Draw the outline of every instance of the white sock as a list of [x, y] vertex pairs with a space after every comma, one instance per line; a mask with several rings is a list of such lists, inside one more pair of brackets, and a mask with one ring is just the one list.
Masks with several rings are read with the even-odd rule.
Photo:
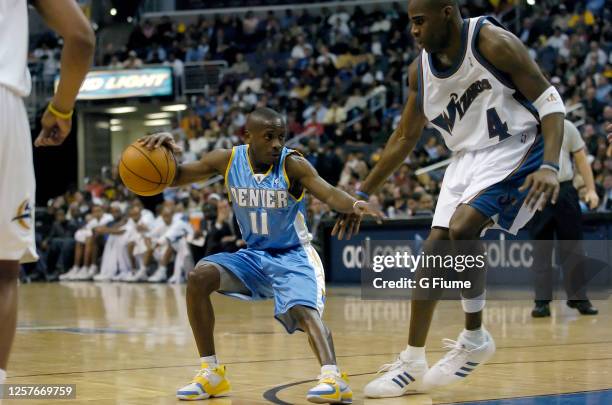
[[425, 347], [418, 347], [407, 345], [406, 349], [400, 353], [400, 358], [405, 361], [416, 360], [426, 360]]
[[7, 375], [6, 371], [2, 369], [0, 369], [0, 384], [3, 384], [5, 382]]
[[210, 355], [212, 356], [201, 357], [200, 360], [201, 363], [207, 363], [210, 368], [214, 368], [218, 365], [218, 361], [216, 355]]
[[323, 365], [321, 368], [321, 375], [328, 374], [340, 375], [339, 369], [338, 369], [337, 365]]
[[480, 328], [474, 330], [470, 330], [464, 329], [461, 333], [461, 337], [466, 341], [477, 347], [482, 345], [485, 341], [485, 335], [484, 330], [481, 326]]

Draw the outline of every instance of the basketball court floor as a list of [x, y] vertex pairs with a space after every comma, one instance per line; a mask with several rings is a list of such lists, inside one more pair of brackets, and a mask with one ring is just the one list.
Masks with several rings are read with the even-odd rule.
[[[28, 284], [20, 287], [18, 332], [9, 366], [8, 384], [76, 384], [77, 399], [70, 401], [2, 401], [3, 405], [49, 403], [100, 404], [177, 404], [174, 391], [190, 381], [198, 367], [198, 358], [186, 315], [184, 286], [119, 284], [67, 283], [61, 284]], [[355, 394], [354, 403], [371, 405], [472, 403], [504, 405], [551, 404], [612, 404], [612, 300], [594, 302], [601, 314], [594, 317], [582, 317], [559, 301], [554, 302], [552, 318], [534, 320], [530, 317], [531, 301], [494, 301], [487, 304], [484, 322], [497, 341], [498, 350], [494, 358], [461, 384], [432, 393], [381, 400], [364, 399], [362, 389], [383, 363], [392, 362], [399, 351], [406, 345], [410, 303], [406, 301], [361, 301], [358, 288], [329, 288], [325, 317], [334, 334], [339, 366], [350, 375], [350, 382]], [[320, 370], [303, 334], [288, 335], [274, 318], [272, 302], [246, 303], [216, 294], [213, 302], [216, 309], [216, 332], [218, 356], [227, 366], [233, 392], [231, 396], [202, 403], [207, 405], [306, 404], [305, 393]], [[462, 326], [460, 303], [441, 302], [428, 339], [428, 359], [431, 364], [443, 355], [442, 338], [455, 339]]]

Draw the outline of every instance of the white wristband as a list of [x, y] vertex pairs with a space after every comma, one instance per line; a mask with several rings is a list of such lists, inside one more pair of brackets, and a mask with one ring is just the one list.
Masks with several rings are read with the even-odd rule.
[[565, 107], [562, 99], [560, 95], [554, 86], [551, 86], [545, 90], [533, 103], [534, 106], [538, 112], [540, 120], [547, 115], [555, 113], [566, 113]]
[[551, 170], [557, 174], [557, 175], [559, 174], [559, 170], [558, 168], [548, 164], [542, 164], [540, 167], [540, 169], [547, 169]]

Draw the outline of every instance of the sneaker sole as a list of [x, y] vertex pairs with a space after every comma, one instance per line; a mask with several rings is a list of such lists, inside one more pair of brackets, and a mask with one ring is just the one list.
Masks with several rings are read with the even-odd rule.
[[320, 396], [307, 396], [307, 400], [312, 403], [319, 404], [352, 404], [353, 401], [351, 396], [351, 398], [338, 399], [338, 400], [319, 397]]
[[211, 395], [206, 394], [198, 395], [192, 395], [188, 396], [182, 395], [176, 395], [176, 398], [183, 401], [196, 401], [203, 400], [220, 397], [225, 396], [231, 392], [231, 390], [227, 390], [211, 396]]
[[376, 399], [385, 398], [389, 398], [402, 397], [402, 396], [418, 394], [426, 392], [427, 391], [421, 390], [408, 390], [403, 393], [396, 395], [397, 394], [381, 395], [373, 395], [363, 394], [368, 398]]

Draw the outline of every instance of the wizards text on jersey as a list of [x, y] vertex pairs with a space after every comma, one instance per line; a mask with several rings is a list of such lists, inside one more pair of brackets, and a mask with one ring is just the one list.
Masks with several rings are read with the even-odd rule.
[[490, 90], [492, 87], [490, 83], [487, 79], [478, 80], [470, 85], [459, 99], [456, 93], [450, 93], [450, 100], [445, 110], [432, 121], [433, 124], [445, 130], [451, 135], [456, 120], [457, 112], [459, 113], [459, 120], [461, 120], [478, 95], [486, 90]]

